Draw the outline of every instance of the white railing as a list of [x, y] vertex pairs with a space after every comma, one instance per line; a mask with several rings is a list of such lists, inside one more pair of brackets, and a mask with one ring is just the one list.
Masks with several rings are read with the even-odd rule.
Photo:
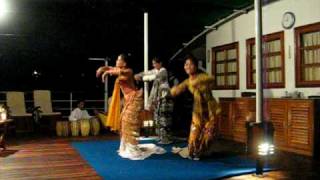
[[[102, 92], [101, 97], [93, 97], [87, 94], [94, 94], [96, 95], [98, 93], [78, 92], [64, 92], [58, 91], [60, 92], [51, 91], [51, 97], [52, 107], [54, 112], [61, 112], [63, 118], [68, 118], [68, 117], [73, 109], [77, 106], [77, 101], [81, 99], [81, 100], [85, 100], [86, 104], [86, 109], [90, 112], [88, 113], [93, 115], [93, 110], [104, 111], [104, 105], [105, 101]], [[33, 93], [34, 92], [26, 91], [24, 92], [25, 96], [26, 111], [29, 112], [34, 108]], [[0, 91], [0, 104], [5, 104], [6, 102], [6, 92], [4, 91]]]

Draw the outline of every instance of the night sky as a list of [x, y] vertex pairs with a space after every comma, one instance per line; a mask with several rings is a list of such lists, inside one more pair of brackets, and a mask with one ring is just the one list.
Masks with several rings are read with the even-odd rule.
[[[236, 7], [242, 7], [249, 2], [245, 0], [236, 1], [228, 0], [212, 1], [208, 0], [202, 1], [190, 0], [182, 1], [150, 0], [133, 1], [117, 0], [8, 0], [10, 11], [0, 23], [0, 79], [1, 91], [8, 90], [21, 90], [44, 89], [72, 91], [103, 89], [103, 85], [100, 80], [95, 78], [95, 69], [104, 63], [100, 62], [87, 61], [89, 57], [110, 57], [112, 66], [118, 53], [130, 53], [134, 65], [133, 67], [136, 72], [143, 70], [143, 12], [149, 12], [149, 57], [157, 56], [166, 61], [186, 42], [202, 31], [204, 26], [210, 24], [229, 13]], [[41, 74], [38, 76], [33, 75], [34, 69]], [[174, 64], [169, 67], [180, 67]]]

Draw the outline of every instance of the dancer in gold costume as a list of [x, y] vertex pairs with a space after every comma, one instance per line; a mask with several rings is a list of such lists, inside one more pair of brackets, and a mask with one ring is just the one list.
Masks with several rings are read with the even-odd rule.
[[[139, 145], [137, 138], [139, 137], [140, 129], [142, 121], [139, 119], [139, 115], [143, 107], [143, 93], [141, 89], [139, 91], [136, 87], [134, 83], [133, 73], [132, 69], [128, 67], [128, 63], [127, 56], [121, 53], [116, 60], [116, 67], [104, 66], [99, 68], [96, 73], [97, 77], [101, 76], [103, 82], [107, 75], [113, 76], [111, 75], [117, 76], [114, 87], [111, 103], [109, 107], [108, 114], [107, 118], [103, 124], [106, 126], [110, 127], [111, 130], [120, 132], [120, 141], [119, 155], [124, 158], [127, 158], [133, 160], [142, 160], [146, 158], [155, 153], [160, 154], [165, 153], [164, 149], [156, 146], [153, 144], [143, 144]], [[120, 89], [124, 96], [125, 102], [121, 114], [120, 111]]]
[[184, 81], [180, 84], [172, 88], [171, 91], [172, 96], [176, 96], [188, 89], [193, 95], [194, 100], [192, 116], [192, 122], [188, 142], [188, 147], [184, 148], [177, 148], [175, 147], [171, 150], [175, 153], [179, 153], [182, 157], [186, 157], [198, 160], [201, 156], [205, 154], [208, 149], [209, 142], [213, 140], [217, 132], [217, 125], [221, 109], [216, 101], [212, 95], [211, 91], [213, 86], [214, 81], [213, 77], [210, 76], [205, 73], [198, 72], [197, 67], [197, 63], [196, 59], [192, 56], [188, 56], [185, 61], [184, 67], [185, 71], [190, 77]]

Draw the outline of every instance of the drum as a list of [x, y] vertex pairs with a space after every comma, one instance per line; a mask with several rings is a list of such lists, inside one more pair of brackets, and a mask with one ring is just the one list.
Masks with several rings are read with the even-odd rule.
[[57, 121], [56, 124], [56, 130], [57, 136], [68, 136], [69, 134], [69, 122], [67, 121]]
[[64, 121], [62, 124], [62, 136], [69, 136], [69, 122], [68, 121]]
[[56, 124], [56, 132], [57, 136], [62, 136], [62, 123], [61, 122], [63, 121], [57, 121]]
[[102, 125], [102, 126], [107, 127], [106, 123], [107, 119], [107, 116], [105, 114], [99, 113], [97, 116], [100, 121], [101, 121]]
[[100, 130], [100, 123], [98, 118], [91, 118], [90, 120], [91, 130], [91, 134], [95, 136], [99, 134]]
[[90, 124], [89, 119], [83, 119], [81, 120], [80, 121], [80, 127], [81, 135], [84, 136], [88, 136], [90, 132]]
[[79, 136], [79, 135], [80, 127], [79, 129], [80, 126], [78, 121], [71, 121], [70, 123], [71, 135], [74, 136]]

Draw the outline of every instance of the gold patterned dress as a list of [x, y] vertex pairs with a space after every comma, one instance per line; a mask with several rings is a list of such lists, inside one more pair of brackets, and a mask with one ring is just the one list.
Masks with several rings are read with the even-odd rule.
[[[153, 144], [138, 144], [138, 139], [140, 134], [140, 130], [142, 121], [139, 117], [139, 115], [143, 107], [143, 94], [142, 90], [139, 90], [135, 87], [131, 68], [127, 70], [123, 70], [115, 82], [111, 103], [108, 111], [108, 115], [105, 122], [103, 124], [111, 129], [111, 130], [120, 132], [120, 145], [118, 153], [121, 157], [126, 158], [133, 160], [142, 160], [148, 157], [153, 154], [161, 154], [166, 153], [164, 149]], [[120, 112], [120, 89], [124, 96], [125, 103], [120, 114]]]
[[[187, 152], [183, 155], [180, 153], [178, 153], [184, 157], [199, 157], [207, 151], [209, 142], [214, 138], [217, 132], [217, 124], [221, 109], [219, 105], [214, 98], [211, 91], [213, 86], [214, 79], [210, 76], [204, 73], [199, 73], [193, 79], [189, 78], [184, 81], [180, 84], [176, 86], [171, 89], [171, 95], [176, 96], [188, 89], [193, 95], [194, 100], [192, 116], [192, 122], [188, 142], [188, 148], [184, 150]], [[177, 152], [177, 153], [183, 149], [173, 149], [173, 152]]]

